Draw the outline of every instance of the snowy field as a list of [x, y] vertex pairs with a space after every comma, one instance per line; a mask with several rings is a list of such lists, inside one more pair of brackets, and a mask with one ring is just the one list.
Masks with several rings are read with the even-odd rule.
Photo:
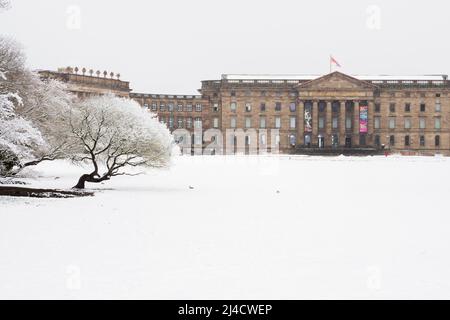
[[[364, 299], [393, 298], [450, 298], [450, 158], [416, 157], [320, 158], [284, 157], [179, 157], [170, 170], [150, 171], [145, 175], [130, 177], [118, 177], [102, 185], [88, 185], [97, 190], [93, 198], [58, 199], [0, 198], [0, 298], [36, 298], [79, 299], [83, 298], [166, 299], [265, 299], [360, 298]], [[60, 162], [44, 164], [35, 169], [37, 179], [27, 179], [32, 186], [64, 188], [73, 186], [83, 169]]]

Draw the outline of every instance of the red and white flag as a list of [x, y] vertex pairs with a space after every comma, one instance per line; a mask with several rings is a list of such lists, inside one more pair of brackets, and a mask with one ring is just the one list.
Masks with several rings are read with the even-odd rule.
[[338, 62], [334, 57], [330, 55], [330, 65], [334, 65], [333, 64], [337, 66], [337, 67], [341, 67], [341, 66]]

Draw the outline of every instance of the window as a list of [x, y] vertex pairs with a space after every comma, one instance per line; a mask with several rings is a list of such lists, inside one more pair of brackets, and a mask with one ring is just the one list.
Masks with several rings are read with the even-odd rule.
[[173, 128], [174, 124], [174, 118], [173, 117], [169, 117], [169, 128]]
[[232, 117], [231, 116], [230, 123], [231, 128], [236, 128], [236, 117]]
[[251, 112], [251, 108], [252, 110], [251, 105], [250, 103], [246, 103], [245, 106], [245, 111], [247, 112]]
[[381, 118], [379, 117], [374, 117], [374, 128], [376, 129], [380, 129], [381, 127]]
[[407, 129], [411, 129], [411, 118], [408, 117], [404, 119], [404, 128]]
[[277, 102], [275, 106], [275, 111], [281, 111], [282, 106], [280, 102]]
[[265, 103], [261, 103], [260, 106], [260, 110], [261, 112], [265, 112], [266, 110], [266, 104]]
[[391, 135], [389, 139], [390, 145], [393, 146], [395, 145], [395, 136], [393, 135]]
[[351, 117], [346, 117], [346, 129], [351, 129], [352, 127], [352, 121]]
[[177, 106], [177, 110], [178, 112], [182, 112], [183, 110], [183, 105], [182, 104], [178, 104]]
[[297, 106], [295, 102], [291, 102], [293, 103], [290, 103], [290, 111], [292, 112], [296, 112]]
[[367, 135], [364, 134], [360, 135], [359, 140], [360, 147], [361, 146], [365, 146], [366, 144], [366, 136]]
[[381, 145], [380, 136], [379, 135], [375, 135], [375, 139], [373, 140], [375, 140], [375, 144], [376, 146], [380, 146]]
[[214, 119], [213, 117], [213, 126], [214, 128], [218, 128], [219, 126], [219, 118], [215, 117]]
[[404, 137], [406, 138], [405, 139], [404, 143], [406, 147], [410, 146], [410, 136], [408, 135]]
[[247, 128], [251, 128], [251, 117], [246, 117], [245, 120], [245, 127]]
[[426, 105], [423, 103], [421, 103], [420, 106], [420, 112], [425, 112], [426, 110]]
[[435, 129], [441, 129], [441, 118], [437, 117], [436, 119], [435, 117]]
[[219, 104], [218, 103], [214, 103], [213, 106], [213, 112], [218, 112], [219, 110]]
[[442, 96], [440, 95], [442, 94], [438, 93], [436, 94], [436, 98], [438, 98]]
[[339, 101], [336, 101], [332, 102], [332, 112], [334, 113], [338, 113], [340, 109], [340, 103]]
[[237, 106], [236, 102], [232, 102], [230, 105], [230, 108], [231, 112], [236, 112]]
[[435, 137], [435, 147], [439, 147], [440, 145], [440, 137], [441, 136], [437, 135]]
[[160, 111], [163, 112], [165, 111], [165, 106], [162, 102], [160, 105]]
[[262, 145], [266, 145], [266, 136], [265, 134], [261, 134], [260, 137], [260, 144]]
[[178, 128], [183, 128], [184, 121], [183, 117], [178, 117], [178, 122], [177, 120]]
[[296, 135], [291, 134], [291, 135], [288, 136], [290, 145], [293, 146], [295, 146], [297, 142], [296, 139]]
[[231, 91], [231, 97], [236, 97], [236, 92], [235, 91]]
[[332, 128], [334, 129], [338, 129], [338, 117], [333, 117], [332, 122]]
[[375, 109], [375, 113], [380, 113], [381, 109], [381, 107], [380, 103], [376, 103], [374, 109]]
[[202, 128], [202, 119], [200, 117], [196, 117], [194, 123], [195, 128], [200, 129]]
[[395, 129], [396, 125], [396, 118], [394, 117], [389, 117], [389, 129]]
[[290, 117], [290, 129], [294, 129], [296, 128], [296, 124], [297, 120], [296, 117]]
[[186, 107], [185, 111], [188, 112], [192, 112], [193, 109], [192, 104], [187, 104]]
[[420, 117], [419, 120], [419, 128], [421, 129], [425, 129], [426, 127], [426, 119], [424, 117]]
[[156, 103], [152, 103], [151, 110], [156, 112], [157, 110], [157, 104]]
[[395, 113], [396, 105], [395, 103], [390, 103], [389, 110], [391, 113]]
[[441, 103], [440, 102], [436, 102], [435, 107], [435, 112], [441, 112]]
[[406, 103], [405, 106], [405, 112], [410, 112], [411, 110], [411, 104], [410, 103]]
[[325, 121], [324, 116], [323, 118], [322, 116], [318, 118], [318, 125], [319, 129], [323, 129], [324, 127], [324, 123]]
[[174, 104], [173, 103], [169, 103], [168, 106], [168, 110], [169, 112], [173, 112], [174, 110]]
[[421, 135], [420, 138], [420, 146], [423, 147], [425, 146], [425, 136]]
[[196, 112], [201, 112], [202, 110], [202, 105], [200, 104], [196, 104]]
[[322, 101], [319, 101], [318, 106], [319, 112], [325, 112], [326, 110], [326, 102]]
[[266, 117], [260, 117], [260, 128], [262, 129], [266, 128]]
[[280, 129], [281, 127], [281, 117], [275, 117], [275, 128]]
[[186, 119], [186, 128], [191, 129], [192, 127], [192, 119], [193, 118], [189, 117], [187, 118]]
[[143, 108], [148, 109], [148, 104], [145, 103], [143, 106]]

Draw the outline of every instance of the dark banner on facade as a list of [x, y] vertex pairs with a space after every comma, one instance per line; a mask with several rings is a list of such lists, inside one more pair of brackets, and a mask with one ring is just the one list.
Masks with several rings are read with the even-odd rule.
[[368, 106], [361, 105], [363, 106], [360, 106], [360, 128], [360, 133], [368, 133]]
[[305, 104], [304, 120], [305, 122], [305, 132], [309, 133], [313, 131], [312, 124], [312, 106], [309, 104]]

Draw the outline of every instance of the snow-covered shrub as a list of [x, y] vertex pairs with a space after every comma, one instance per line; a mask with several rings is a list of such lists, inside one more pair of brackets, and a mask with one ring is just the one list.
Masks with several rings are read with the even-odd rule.
[[72, 150], [78, 154], [72, 159], [78, 162], [88, 162], [92, 165], [93, 171], [82, 176], [75, 188], [83, 189], [86, 182], [98, 183], [119, 175], [127, 175], [123, 170], [127, 167], [145, 166], [150, 167], [165, 167], [169, 165], [174, 144], [172, 136], [167, 127], [159, 122], [155, 115], [141, 108], [134, 100], [107, 95], [90, 98], [76, 103], [71, 113], [70, 126]]

